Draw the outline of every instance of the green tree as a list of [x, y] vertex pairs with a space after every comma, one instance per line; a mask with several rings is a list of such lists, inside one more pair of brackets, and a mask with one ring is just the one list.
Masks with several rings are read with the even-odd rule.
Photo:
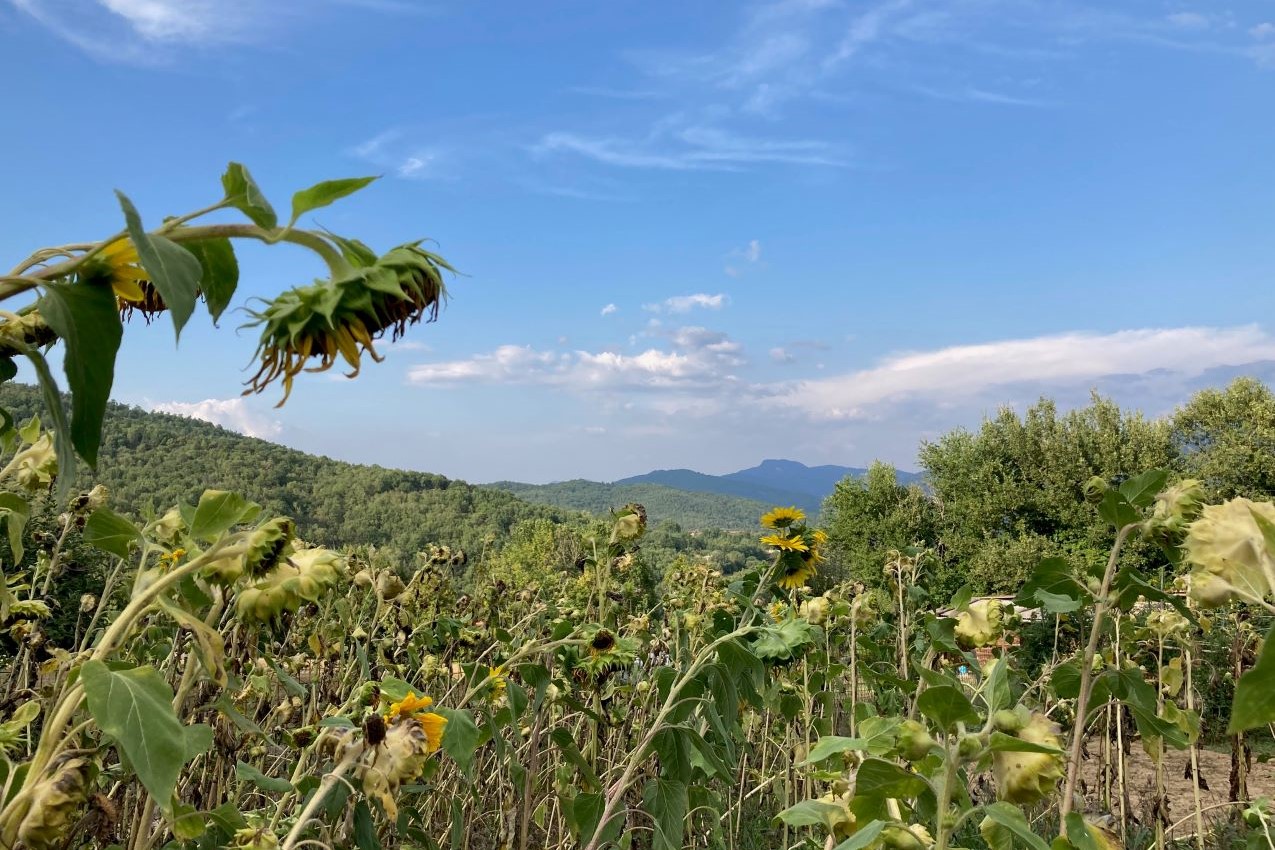
[[1206, 389], [1195, 394], [1171, 419], [1173, 445], [1180, 454], [1181, 469], [1185, 475], [1203, 480], [1214, 499], [1226, 499], [1238, 496], [1266, 498], [1275, 493], [1275, 393], [1259, 380], [1246, 377], [1237, 379], [1224, 389]]
[[[950, 585], [969, 581], [982, 592], [1011, 591], [1018, 587], [1042, 556], [1061, 556], [1086, 569], [1102, 564], [1111, 545], [1111, 533], [1092, 506], [1085, 503], [1081, 487], [1092, 475], [1117, 482], [1147, 469], [1171, 466], [1175, 457], [1168, 423], [1121, 410], [1116, 404], [1095, 394], [1090, 405], [1060, 415], [1054, 402], [1043, 398], [1020, 416], [1006, 407], [974, 432], [959, 429], [921, 448], [920, 457], [938, 504], [940, 550]], [[1142, 551], [1133, 546], [1129, 557], [1137, 557]]]
[[853, 578], [874, 586], [883, 586], [883, 571], [889, 550], [902, 550], [915, 545], [929, 547], [935, 543], [937, 517], [934, 503], [920, 486], [913, 484], [905, 486], [899, 483], [895, 467], [877, 460], [863, 477], [848, 476], [837, 484], [833, 493], [826, 499], [823, 509], [824, 526], [829, 536], [829, 565], [823, 572], [832, 579]]

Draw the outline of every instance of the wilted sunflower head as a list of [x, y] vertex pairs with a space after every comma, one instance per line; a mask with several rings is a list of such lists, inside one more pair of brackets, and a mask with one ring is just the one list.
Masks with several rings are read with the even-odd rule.
[[611, 672], [632, 665], [642, 642], [633, 637], [619, 637], [608, 628], [598, 625], [584, 626], [580, 635], [587, 643], [587, 651], [583, 652], [578, 664], [578, 668], [596, 680], [600, 680]]
[[415, 243], [399, 246], [377, 259], [361, 253], [346, 256], [362, 264], [341, 279], [323, 280], [282, 293], [258, 312], [254, 311], [248, 326], [263, 327], [257, 353], [261, 365], [244, 394], [261, 391], [281, 377], [285, 393], [280, 405], [287, 401], [294, 377], [303, 370], [321, 372], [331, 368], [340, 356], [351, 369], [350, 378], [358, 374], [364, 352], [377, 362], [381, 359], [372, 343], [388, 330], [396, 340], [410, 324], [435, 320], [446, 293], [440, 269], [451, 269], [443, 260]]

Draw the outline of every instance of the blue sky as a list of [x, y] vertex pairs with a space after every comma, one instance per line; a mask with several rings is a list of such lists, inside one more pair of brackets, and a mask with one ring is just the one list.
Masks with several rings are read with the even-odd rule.
[[[9, 83], [0, 115], [6, 206], [0, 249], [17, 259], [39, 245], [99, 238], [120, 227], [112, 189], [127, 191], [150, 223], [216, 201], [225, 162], [244, 161], [280, 208], [292, 191], [325, 178], [380, 173], [384, 179], [313, 220], [382, 248], [428, 236], [463, 273], [438, 324], [417, 327], [357, 380], [305, 375], [286, 407], [239, 395], [256, 339], [229, 313], [218, 331], [195, 320], [175, 350], [170, 327], [135, 324], [126, 334], [114, 396], [124, 402], [196, 415], [313, 452], [481, 481], [617, 477], [675, 465], [722, 473], [771, 457], [859, 465], [879, 457], [911, 469], [919, 441], [1045, 394], [1076, 405], [1094, 388], [1158, 416], [1199, 388], [1245, 373], [1274, 378], [1275, 164], [1275, 8], [1266, 2], [1047, 2], [1043, 0], [782, 0], [770, 3], [702, 2], [421, 3], [395, 0], [0, 0], [0, 64]], [[241, 296], [273, 294], [321, 273], [311, 259], [287, 248], [243, 250]]]

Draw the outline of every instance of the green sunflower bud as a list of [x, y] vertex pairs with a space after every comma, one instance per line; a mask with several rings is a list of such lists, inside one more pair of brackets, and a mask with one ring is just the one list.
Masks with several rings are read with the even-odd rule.
[[993, 727], [998, 731], [1008, 734], [1014, 734], [1020, 731], [1030, 721], [1030, 716], [1024, 717], [1018, 710], [1002, 709], [994, 713], [992, 719]]
[[979, 735], [972, 733], [968, 733], [961, 737], [958, 744], [958, 756], [964, 762], [969, 762], [976, 761], [983, 754], [985, 747], [984, 743]]
[[1085, 484], [1082, 490], [1085, 500], [1091, 504], [1100, 504], [1109, 488], [1108, 482], [1100, 476], [1092, 476]]
[[902, 722], [899, 728], [896, 747], [900, 755], [907, 760], [913, 762], [919, 761], [925, 758], [936, 743], [926, 727], [917, 721], [908, 719]]

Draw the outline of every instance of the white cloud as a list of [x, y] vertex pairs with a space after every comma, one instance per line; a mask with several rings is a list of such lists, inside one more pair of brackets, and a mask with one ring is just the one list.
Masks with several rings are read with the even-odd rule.
[[676, 296], [666, 298], [664, 302], [644, 305], [644, 309], [654, 312], [685, 313], [697, 308], [716, 310], [721, 309], [729, 303], [729, 297], [723, 293], [710, 295], [706, 293], [697, 293], [688, 295]]
[[782, 347], [775, 347], [770, 349], [769, 354], [771, 360], [777, 363], [790, 363], [795, 362], [796, 358], [795, 356]]
[[165, 413], [206, 421], [251, 437], [266, 438], [276, 436], [282, 432], [282, 424], [251, 409], [246, 398], [237, 397], [228, 399], [207, 399], [196, 402], [169, 401], [165, 402], [144, 402], [143, 406], [149, 411]]
[[669, 348], [649, 348], [633, 355], [606, 350], [594, 352], [579, 350], [561, 353], [539, 351], [529, 346], [508, 345], [463, 359], [418, 365], [410, 368], [407, 376], [409, 382], [424, 385], [454, 386], [462, 384], [519, 384], [557, 387], [573, 391], [646, 390], [697, 391], [711, 390], [736, 381], [734, 370], [744, 364], [741, 345], [722, 332], [694, 326], [687, 326], [668, 332]]
[[1275, 38], [1275, 23], [1269, 22], [1262, 22], [1252, 27], [1249, 32], [1255, 39], [1264, 40]]
[[744, 258], [747, 262], [754, 263], [758, 262], [761, 257], [761, 244], [759, 240], [754, 239], [749, 241], [748, 245], [744, 251]]
[[853, 373], [804, 381], [791, 390], [777, 389], [769, 403], [795, 408], [814, 418], [843, 419], [871, 418], [893, 403], [906, 400], [967, 401], [978, 393], [1003, 392], [1005, 387], [1026, 387], [1047, 395], [1053, 386], [1080, 383], [1123, 374], [1142, 374], [1164, 369], [1193, 376], [1211, 368], [1275, 359], [1275, 339], [1255, 326], [1232, 328], [1188, 328], [1129, 330], [1103, 334], [1076, 332], [1051, 336], [948, 347], [934, 351], [900, 354], [883, 360], [879, 365]]
[[616, 313], [619, 309], [615, 303], [609, 303], [601, 309], [600, 314], [602, 316], [607, 316]]

